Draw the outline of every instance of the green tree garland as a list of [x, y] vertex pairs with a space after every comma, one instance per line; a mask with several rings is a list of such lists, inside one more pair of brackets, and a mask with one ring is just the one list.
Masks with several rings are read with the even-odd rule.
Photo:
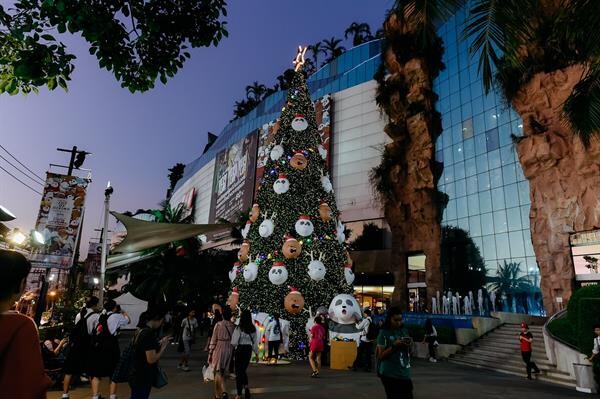
[[[297, 70], [287, 95], [287, 103], [282, 110], [279, 129], [272, 145], [279, 144], [284, 148], [284, 155], [276, 160], [268, 159], [257, 197], [261, 215], [251, 226], [247, 236], [250, 246], [249, 253], [250, 259], [258, 264], [258, 277], [251, 282], [245, 281], [241, 268], [231, 286], [239, 288], [240, 308], [250, 308], [253, 312], [280, 313], [282, 318], [290, 321], [290, 356], [297, 358], [303, 357], [308, 343], [305, 328], [309, 315], [307, 310], [295, 315], [285, 311], [284, 299], [292, 287], [296, 287], [305, 298], [305, 310], [310, 308], [314, 311], [321, 306], [327, 307], [336, 294], [353, 292], [352, 285], [347, 284], [344, 275], [344, 266], [347, 262], [347, 255], [344, 243], [338, 241], [336, 231], [339, 215], [333, 191], [326, 192], [321, 183], [322, 175], [328, 175], [325, 161], [318, 151], [321, 140], [317, 127], [314, 107], [302, 72]], [[295, 259], [285, 259], [282, 250], [284, 236], [289, 233], [303, 245], [300, 256]], [[286, 282], [281, 285], [273, 285], [269, 279], [269, 271], [275, 261], [284, 261], [289, 274]], [[321, 253], [326, 270], [325, 279], [318, 281], [312, 280], [308, 274], [308, 265], [311, 260], [311, 251], [317, 259]], [[307, 237], [298, 236], [294, 226], [301, 215], [308, 215], [314, 226], [314, 233]], [[275, 214], [273, 234], [265, 238], [260, 236], [259, 227], [264, 218], [264, 213]], [[285, 194], [277, 194], [272, 186], [281, 173], [286, 175], [291, 186]], [[300, 150], [308, 162], [306, 169], [299, 170], [289, 165], [293, 155]], [[295, 131], [292, 127], [292, 122], [297, 114], [303, 115], [309, 126], [303, 131]], [[332, 218], [328, 221], [321, 220], [319, 208], [322, 201], [327, 203], [331, 209]], [[241, 266], [246, 265], [251, 261], [247, 259]]]

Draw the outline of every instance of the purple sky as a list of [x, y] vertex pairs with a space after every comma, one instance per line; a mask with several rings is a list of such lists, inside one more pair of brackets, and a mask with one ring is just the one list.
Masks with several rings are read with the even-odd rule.
[[[69, 154], [55, 151], [57, 147], [69, 148], [74, 145], [91, 152], [83, 167], [92, 169], [93, 181], [88, 192], [82, 251], [85, 258], [88, 238], [98, 236], [93, 230], [100, 227], [104, 188], [109, 179], [115, 189], [110, 209], [119, 211], [153, 208], [164, 198], [168, 184], [167, 169], [178, 162], [188, 163], [199, 156], [205, 144], [207, 131], [219, 133], [231, 118], [234, 101], [243, 98], [245, 86], [256, 80], [272, 86], [276, 76], [290, 66], [298, 44], [311, 44], [332, 36], [342, 38], [346, 27], [355, 21], [369, 23], [373, 31], [380, 27], [386, 10], [393, 4], [393, 0], [314, 0], [299, 2], [289, 0], [229, 1], [227, 22], [230, 35], [215, 48], [193, 49], [191, 58], [180, 72], [164, 86], [160, 83], [150, 92], [135, 94], [121, 88], [110, 73], [97, 67], [97, 60], [88, 54], [86, 42], [78, 37], [65, 36], [63, 40], [78, 58], [68, 93], [58, 89], [51, 93], [42, 88], [39, 95], [17, 96], [0, 95], [0, 143], [21, 161], [42, 177], [50, 163], [67, 164]], [[41, 196], [34, 193], [0, 170], [0, 203], [15, 213], [19, 218], [7, 225], [28, 230], [34, 227]], [[29, 183], [33, 183], [12, 169], [4, 160], [0, 159], [0, 165]], [[343, 44], [348, 48], [352, 46], [349, 40]], [[0, 148], [0, 154], [7, 158], [6, 154]]]

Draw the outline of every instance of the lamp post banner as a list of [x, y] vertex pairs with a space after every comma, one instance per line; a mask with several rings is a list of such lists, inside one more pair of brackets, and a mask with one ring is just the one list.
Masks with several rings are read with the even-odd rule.
[[72, 266], [82, 218], [87, 188], [90, 180], [85, 178], [56, 174], [48, 172], [35, 229], [44, 235], [45, 243], [42, 247], [35, 249], [31, 257], [34, 267], [59, 268], [64, 269]]

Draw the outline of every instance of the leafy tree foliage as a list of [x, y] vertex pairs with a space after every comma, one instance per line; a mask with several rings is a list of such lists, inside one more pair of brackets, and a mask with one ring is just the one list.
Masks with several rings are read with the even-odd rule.
[[457, 227], [449, 226], [444, 226], [442, 229], [441, 252], [442, 271], [444, 275], [444, 284], [447, 289], [451, 289], [455, 292], [465, 293], [469, 291], [476, 292], [479, 288], [483, 288], [486, 282], [486, 272], [485, 263], [479, 249], [473, 240], [466, 231]]
[[228, 34], [223, 19], [226, 15], [226, 4], [224, 0], [111, 0], [101, 1], [67, 0], [20, 0], [8, 8], [0, 7], [0, 93], [6, 92], [10, 94], [37, 92], [38, 87], [45, 86], [52, 90], [59, 86], [65, 89], [73, 71], [75, 57], [55, 35], [67, 33], [80, 35], [89, 45], [89, 52], [97, 57], [100, 68], [111, 71], [122, 86], [133, 92], [150, 90], [158, 78], [164, 84], [182, 68], [184, 63], [190, 56], [188, 48], [215, 46]]

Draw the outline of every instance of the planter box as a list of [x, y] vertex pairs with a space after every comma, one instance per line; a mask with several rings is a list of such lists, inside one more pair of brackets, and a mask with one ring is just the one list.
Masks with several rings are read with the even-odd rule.
[[330, 364], [330, 369], [341, 370], [346, 370], [353, 365], [357, 355], [357, 345], [355, 341], [348, 342], [336, 341], [331, 341]]

